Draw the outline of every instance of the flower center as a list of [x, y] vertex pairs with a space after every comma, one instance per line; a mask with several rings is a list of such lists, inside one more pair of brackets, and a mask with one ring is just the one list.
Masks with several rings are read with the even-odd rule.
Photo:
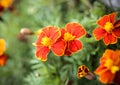
[[64, 34], [64, 40], [69, 41], [74, 40], [75, 36], [74, 36], [67, 32], [67, 33]]
[[119, 67], [115, 65], [113, 65], [113, 61], [111, 59], [107, 59], [105, 63], [105, 65], [110, 71], [111, 69], [111, 71], [113, 74], [117, 72], [118, 70], [119, 72]]
[[43, 45], [48, 47], [51, 46], [52, 42], [53, 41], [49, 38], [47, 37], [43, 37], [45, 38], [42, 38], [41, 44], [43, 44]]
[[112, 66], [111, 71], [113, 73], [115, 73], [120, 70], [118, 66]]
[[112, 31], [114, 28], [112, 23], [108, 22], [107, 21], [104, 28], [108, 33], [112, 32]]

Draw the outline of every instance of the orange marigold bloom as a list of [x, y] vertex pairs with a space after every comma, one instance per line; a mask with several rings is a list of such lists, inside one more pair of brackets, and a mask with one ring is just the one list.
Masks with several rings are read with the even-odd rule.
[[79, 38], [86, 34], [86, 32], [83, 26], [77, 23], [68, 23], [65, 28], [62, 28], [61, 33], [62, 34], [61, 37], [63, 38], [67, 45], [66, 44], [65, 54], [63, 54], [69, 56], [73, 53], [76, 52], [81, 49], [82, 49], [82, 43], [77, 39]]
[[8, 58], [6, 54], [5, 56], [4, 54], [0, 56], [0, 66], [4, 66], [5, 65]]
[[47, 56], [50, 51], [50, 48], [52, 50], [54, 54], [58, 56], [62, 56], [64, 53], [64, 52], [66, 45], [64, 41], [59, 39], [61, 35], [61, 33], [59, 29], [53, 26], [48, 26], [50, 27], [46, 27], [42, 29], [40, 33], [37, 41], [35, 45], [36, 45], [36, 57], [41, 60], [44, 61], [48, 60], [47, 59]]
[[120, 38], [120, 20], [116, 21], [115, 22], [116, 18], [116, 13], [110, 13], [112, 14], [105, 15], [97, 21], [97, 25], [98, 23], [99, 27], [95, 28], [93, 32], [94, 35], [96, 40], [98, 40], [103, 39], [103, 40], [105, 44], [106, 45], [113, 44], [117, 43], [117, 38]]
[[0, 56], [3, 54], [6, 49], [5, 44], [5, 40], [4, 39], [0, 39]]
[[117, 75], [115, 74], [118, 73], [120, 70], [120, 50], [116, 50], [116, 51], [108, 49], [107, 49], [100, 60], [100, 66], [95, 70], [95, 74], [99, 75], [99, 80], [103, 83], [107, 84], [108, 83], [114, 83], [112, 82], [116, 83], [117, 82], [113, 80], [116, 80]]

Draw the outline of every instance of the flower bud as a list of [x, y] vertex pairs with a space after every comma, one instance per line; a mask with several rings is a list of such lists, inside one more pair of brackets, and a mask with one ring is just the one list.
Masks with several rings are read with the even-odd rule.
[[21, 34], [26, 35], [32, 35], [33, 33], [30, 29], [26, 28], [22, 28], [20, 31]]
[[92, 73], [90, 72], [88, 68], [84, 65], [80, 66], [78, 68], [78, 75], [77, 73], [78, 77], [79, 78], [80, 78], [84, 77], [90, 80], [95, 80], [96, 78], [96, 76]]

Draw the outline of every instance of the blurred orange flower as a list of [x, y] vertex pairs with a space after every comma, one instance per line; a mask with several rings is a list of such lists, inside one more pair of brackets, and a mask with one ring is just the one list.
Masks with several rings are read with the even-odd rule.
[[117, 74], [120, 70], [120, 50], [116, 50], [116, 51], [108, 49], [107, 49], [100, 60], [100, 66], [95, 70], [95, 74], [99, 75], [99, 80], [103, 83], [107, 84], [108, 83], [112, 83], [114, 82], [117, 83], [114, 81], [117, 76], [116, 77], [116, 72]]
[[4, 39], [0, 39], [0, 66], [4, 66], [6, 63], [7, 57], [4, 53], [5, 49], [6, 51], [5, 40]]
[[6, 49], [5, 44], [5, 40], [4, 39], [0, 39], [0, 56], [3, 54]]
[[117, 43], [117, 38], [120, 38], [120, 20], [116, 21], [115, 22], [116, 18], [116, 13], [110, 13], [112, 14], [105, 15], [97, 21], [97, 25], [98, 23], [99, 27], [95, 28], [93, 32], [94, 35], [96, 40], [98, 40], [103, 39], [103, 40], [105, 44], [106, 45], [113, 44]]
[[66, 44], [65, 54], [63, 54], [69, 56], [73, 53], [76, 52], [81, 49], [82, 49], [82, 43], [77, 39], [79, 38], [86, 34], [86, 32], [83, 26], [77, 23], [68, 23], [65, 28], [62, 28], [61, 33], [62, 34], [61, 37], [63, 38], [67, 45]]
[[1, 12], [5, 9], [7, 8], [12, 4], [13, 0], [0, 0], [0, 12]]
[[5, 56], [4, 54], [0, 56], [0, 66], [4, 66], [5, 65], [8, 58], [6, 54]]
[[47, 56], [50, 51], [50, 48], [52, 50], [54, 54], [58, 56], [62, 56], [64, 53], [64, 52], [66, 45], [64, 41], [62, 40], [57, 40], [60, 38], [61, 34], [60, 30], [57, 28], [53, 26], [48, 26], [50, 27], [46, 27], [42, 29], [39, 35], [37, 42], [35, 43], [36, 49], [36, 57], [41, 60], [44, 61], [48, 60], [47, 59]]

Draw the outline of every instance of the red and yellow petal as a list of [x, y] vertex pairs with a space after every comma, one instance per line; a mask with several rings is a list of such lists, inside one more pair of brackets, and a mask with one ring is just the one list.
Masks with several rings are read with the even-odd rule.
[[105, 44], [105, 45], [114, 44], [117, 42], [117, 38], [116, 37], [111, 34], [113, 33], [108, 33], [104, 38], [103, 40]]
[[111, 21], [114, 25], [114, 23], [116, 19], [116, 14], [117, 16], [116, 12], [114, 12], [108, 15], [110, 18], [110, 23]]
[[78, 40], [73, 40], [69, 42], [68, 43], [68, 49], [72, 52], [76, 52], [81, 49], [82, 49], [82, 43]]
[[61, 35], [61, 33], [59, 29], [53, 26], [51, 26], [43, 28], [43, 31], [46, 35], [48, 37], [53, 41], [53, 43], [57, 41], [57, 40]]
[[66, 26], [66, 31], [68, 32], [77, 38], [78, 38], [86, 34], [86, 32], [85, 28], [81, 25], [77, 23], [68, 23]]
[[120, 26], [119, 28], [115, 28], [113, 31], [113, 33], [116, 37], [120, 38]]
[[53, 44], [51, 48], [53, 53], [57, 56], [61, 56], [64, 55], [65, 50], [66, 46], [66, 42], [62, 39], [60, 39], [55, 43]]
[[36, 57], [42, 61], [46, 61], [47, 60], [47, 56], [50, 51], [51, 50], [47, 47], [43, 46], [36, 46]]
[[41, 44], [42, 38], [46, 37], [45, 33], [43, 31], [39, 34], [36, 44]]
[[101, 65], [93, 72], [97, 75], [99, 75], [99, 80], [103, 83], [111, 83], [113, 81], [114, 75], [115, 74], [112, 74], [110, 70], [109, 70], [105, 67], [102, 65]]
[[102, 28], [95, 28], [93, 32], [94, 36], [96, 40], [100, 40], [100, 39], [104, 38], [104, 36], [108, 33]]
[[110, 22], [110, 17], [108, 15], [104, 15], [104, 16], [100, 18], [97, 22], [97, 23], [100, 27], [104, 27], [106, 23], [106, 22]]

